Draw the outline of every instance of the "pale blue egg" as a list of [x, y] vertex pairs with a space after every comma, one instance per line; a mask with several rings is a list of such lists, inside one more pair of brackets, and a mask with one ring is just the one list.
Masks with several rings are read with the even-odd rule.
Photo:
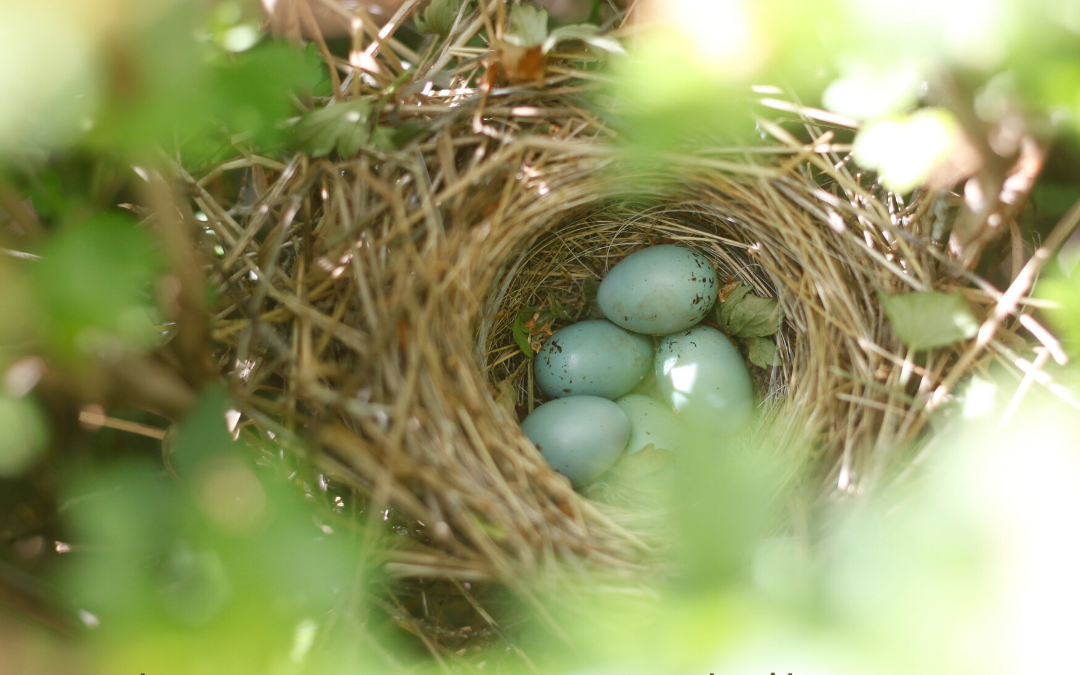
[[655, 448], [676, 452], [683, 446], [686, 430], [685, 422], [677, 415], [669, 405], [665, 405], [647, 396], [631, 393], [619, 398], [615, 402], [627, 415], [630, 422], [631, 432], [626, 451], [628, 455], [639, 452], [652, 443]]
[[749, 373], [740, 353], [722, 332], [707, 326], [698, 327], [665, 336], [661, 341], [655, 357], [655, 373], [663, 398], [697, 431], [709, 434], [734, 435], [745, 427], [754, 410], [754, 393]]
[[625, 412], [611, 400], [594, 396], [571, 396], [550, 401], [536, 408], [521, 423], [522, 431], [537, 447], [549, 466], [568, 478], [575, 487], [588, 484], [610, 468], [622, 456], [630, 436], [630, 422]]
[[652, 339], [642, 335], [631, 333], [605, 320], [591, 320], [570, 325], [554, 333], [546, 342], [536, 358], [534, 370], [539, 387], [548, 397], [561, 397], [575, 395], [590, 395], [614, 399], [628, 392], [644, 379], [653, 364]]
[[689, 328], [699, 322], [709, 313], [717, 298], [719, 284], [716, 272], [708, 259], [691, 249], [673, 245], [657, 245], [635, 252], [614, 266], [600, 284], [597, 297], [598, 304], [605, 317], [617, 325], [632, 331], [649, 334], [666, 334]]

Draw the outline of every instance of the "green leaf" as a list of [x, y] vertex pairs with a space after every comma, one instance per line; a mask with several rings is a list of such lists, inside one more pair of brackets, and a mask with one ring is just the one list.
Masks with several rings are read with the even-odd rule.
[[748, 352], [749, 359], [754, 365], [765, 369], [769, 369], [774, 365], [778, 365], [778, 351], [773, 340], [762, 337], [751, 337], [747, 338]]
[[596, 300], [600, 282], [593, 277], [589, 277], [584, 280], [582, 289], [583, 299], [581, 304], [578, 308], [574, 320], [580, 320], [583, 316], [587, 319], [600, 319], [605, 318], [600, 310]]
[[465, 4], [464, 0], [433, 0], [420, 16], [415, 17], [414, 22], [418, 30], [422, 33], [444, 36], [448, 35], [456, 19], [463, 4]]
[[521, 308], [512, 328], [514, 339], [525, 356], [529, 358], [534, 358], [535, 354], [531, 346], [529, 338], [530, 334], [528, 329], [524, 324], [528, 321], [536, 314], [537, 308], [530, 306], [525, 306]]
[[918, 351], [952, 344], [958, 341], [973, 337], [979, 329], [979, 324], [970, 307], [961, 295], [932, 291], [889, 296], [879, 292], [879, 298], [895, 334], [908, 347]]
[[509, 29], [503, 40], [507, 43], [519, 47], [527, 48], [540, 46], [544, 44], [548, 37], [547, 25], [548, 21], [548, 15], [547, 10], [530, 5], [516, 5], [511, 9]]
[[739, 285], [729, 296], [726, 302], [722, 303], [720, 309], [720, 324], [728, 332], [739, 337], [747, 338], [754, 337], [764, 337], [776, 333], [779, 328], [781, 315], [778, 301], [773, 298], [763, 298], [750, 294], [750, 286]]
[[716, 306], [717, 321], [726, 332], [731, 332], [730, 325], [730, 319], [733, 308], [737, 306], [750, 291], [750, 287], [743, 285], [739, 283], [734, 290], [731, 291], [726, 300]]
[[548, 304], [550, 313], [553, 318], [557, 320], [565, 320], [572, 321], [575, 319], [568, 310], [558, 301], [553, 292], [548, 292]]
[[[296, 129], [298, 139], [303, 147], [314, 157], [324, 156], [336, 150], [340, 157], [352, 157], [373, 140], [368, 127], [371, 110], [370, 100], [362, 99], [357, 100], [334, 104], [308, 113], [298, 122]], [[385, 137], [380, 137], [380, 141], [384, 141]]]
[[560, 27], [551, 32], [543, 42], [542, 52], [546, 54], [553, 50], [559, 43], [578, 40], [589, 46], [608, 53], [622, 54], [626, 53], [621, 44], [613, 38], [599, 34], [599, 27], [591, 24], [575, 24]]

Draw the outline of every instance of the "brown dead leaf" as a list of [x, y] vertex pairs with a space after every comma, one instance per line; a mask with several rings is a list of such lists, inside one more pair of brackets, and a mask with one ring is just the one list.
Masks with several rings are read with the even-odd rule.
[[735, 281], [731, 281], [719, 289], [718, 296], [721, 303], [727, 302], [730, 295], [739, 285], [739, 282]]
[[538, 310], [531, 318], [524, 322], [524, 327], [528, 328], [530, 332], [537, 332], [536, 321], [540, 315]]
[[520, 84], [534, 81], [538, 86], [544, 86], [547, 57], [543, 52], [541, 45], [529, 47], [521, 47], [505, 43], [501, 43], [498, 48], [498, 65], [500, 74], [512, 84]]

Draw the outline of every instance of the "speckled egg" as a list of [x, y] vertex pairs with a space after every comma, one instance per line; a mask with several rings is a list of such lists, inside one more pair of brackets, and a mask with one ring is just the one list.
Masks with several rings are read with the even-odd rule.
[[635, 252], [614, 266], [600, 284], [597, 297], [598, 304], [605, 317], [617, 325], [632, 331], [649, 334], [666, 334], [689, 328], [702, 320], [709, 312], [717, 298], [719, 284], [716, 272], [710, 262], [702, 255], [688, 248], [672, 245], [657, 245]]
[[620, 407], [610, 400], [594, 396], [570, 396], [550, 401], [536, 408], [522, 422], [521, 427], [526, 436], [533, 442], [551, 467], [568, 478], [575, 487], [588, 484], [610, 468], [622, 456], [631, 432], [629, 419]]
[[673, 411], [670, 406], [662, 404], [650, 397], [634, 393], [619, 397], [615, 402], [627, 415], [630, 422], [631, 432], [626, 451], [628, 455], [639, 452], [651, 444], [658, 449], [678, 451], [682, 445], [685, 432], [685, 423]]
[[627, 393], [643, 380], [653, 364], [652, 340], [645, 336], [629, 332], [605, 320], [591, 320], [570, 325], [554, 333], [546, 342], [536, 358], [534, 371], [540, 389], [551, 398], [575, 395], [588, 395], [614, 399]]
[[754, 408], [754, 394], [748, 370], [739, 352], [723, 333], [706, 325], [665, 336], [661, 341], [655, 357], [655, 374], [663, 397], [695, 429], [711, 434], [732, 435], [742, 430], [749, 420]]

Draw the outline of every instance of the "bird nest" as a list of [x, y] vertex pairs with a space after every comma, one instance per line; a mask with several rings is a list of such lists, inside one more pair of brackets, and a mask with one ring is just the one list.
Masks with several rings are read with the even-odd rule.
[[[978, 311], [993, 299], [955, 276], [958, 267], [931, 236], [940, 211], [931, 197], [902, 200], [857, 171], [827, 125], [799, 113], [763, 127], [772, 137], [766, 148], [704, 148], [648, 165], [624, 160], [617, 135], [582, 102], [597, 86], [571, 53], [547, 62], [546, 84], [487, 88], [485, 51], [463, 46], [484, 24], [475, 12], [461, 16], [451, 34], [416, 55], [383, 32], [372, 75], [335, 61], [336, 106], [355, 96], [383, 96], [374, 124], [419, 128], [421, 133], [394, 150], [363, 147], [354, 156], [331, 158], [297, 154], [286, 162], [251, 156], [187, 179], [194, 205], [205, 215], [216, 248], [210, 268], [220, 291], [211, 335], [242, 416], [271, 438], [297, 438], [326, 479], [356, 490], [365, 519], [397, 532], [382, 560], [391, 576], [505, 580], [559, 561], [576, 561], [630, 574], [641, 571], [664, 542], [623, 506], [581, 495], [548, 466], [519, 429], [520, 417], [541, 400], [512, 327], [522, 308], [555, 303], [579, 311], [591, 285], [623, 257], [648, 243], [673, 242], [698, 250], [716, 264], [723, 285], [738, 280], [782, 306], [783, 325], [773, 338], [779, 357], [770, 368], [752, 367], [760, 401], [758, 418], [779, 443], [809, 441], [812, 453], [797, 458], [808, 501], [820, 503], [873, 484], [925, 432], [930, 396], [960, 379], [954, 368], [967, 343], [932, 350], [917, 361], [891, 331], [878, 294], [961, 286]], [[239, 201], [221, 199], [221, 184], [245, 186]], [[400, 85], [401, 59], [413, 62], [408, 86]], [[542, 340], [545, 327], [536, 324], [528, 339]]]

